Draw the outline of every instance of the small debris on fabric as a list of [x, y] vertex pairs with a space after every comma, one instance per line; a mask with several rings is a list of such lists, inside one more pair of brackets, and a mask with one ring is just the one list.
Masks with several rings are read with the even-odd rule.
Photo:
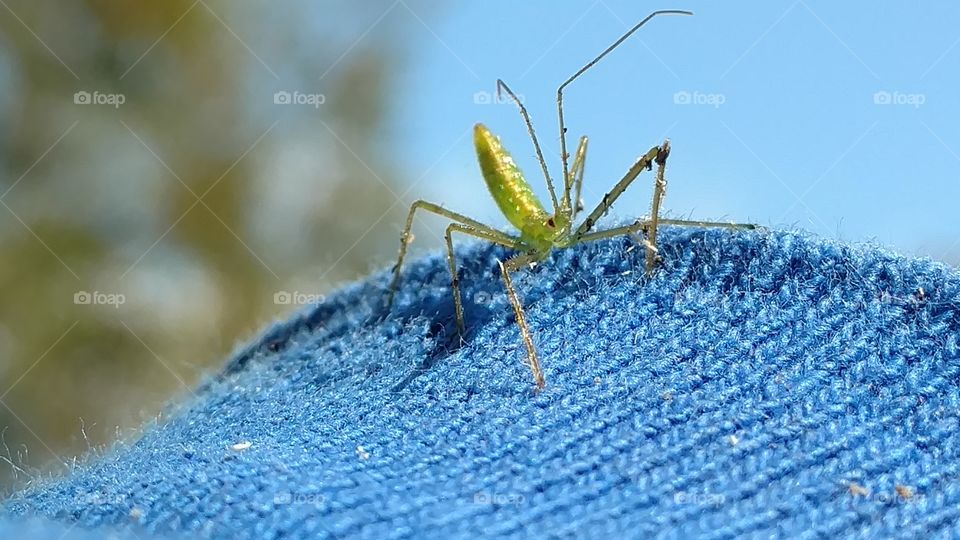
[[847, 487], [849, 492], [851, 496], [856, 497], [865, 497], [869, 496], [869, 490], [855, 482], [850, 482]]
[[904, 500], [908, 500], [914, 497], [915, 494], [912, 488], [901, 484], [896, 484], [895, 489], [896, 493]]

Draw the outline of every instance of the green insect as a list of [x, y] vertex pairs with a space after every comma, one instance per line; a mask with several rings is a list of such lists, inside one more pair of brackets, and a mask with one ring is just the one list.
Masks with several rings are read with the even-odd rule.
[[[575, 218], [584, 208], [580, 199], [587, 148], [587, 136], [581, 137], [571, 167], [568, 162], [562, 100], [564, 88], [607, 55], [652, 18], [658, 15], [693, 15], [690, 11], [660, 10], [652, 13], [635, 25], [601, 53], [566, 80], [557, 90], [557, 101], [563, 174], [563, 192], [558, 198], [531, 121], [524, 105], [503, 81], [497, 80], [498, 93], [504, 90], [518, 107], [535, 149], [551, 198], [552, 212], [547, 211], [500, 140], [481, 123], [474, 125], [474, 142], [482, 174], [491, 194], [504, 216], [519, 231], [519, 235], [512, 235], [422, 199], [413, 203], [408, 214], [387, 302], [389, 310], [399, 282], [402, 263], [412, 237], [410, 233], [416, 211], [423, 210], [450, 219], [445, 236], [457, 326], [461, 336], [465, 332], [462, 304], [452, 239], [453, 232], [468, 235], [516, 250], [517, 254], [505, 262], [499, 262], [502, 277], [526, 349], [528, 362], [537, 389], [544, 388], [545, 380], [522, 306], [512, 282], [511, 273], [545, 260], [553, 248], [565, 248], [586, 242], [624, 235], [643, 234], [646, 251], [646, 272], [651, 274], [658, 261], [656, 242], [658, 225], [673, 225], [701, 227], [753, 228], [754, 225], [658, 218], [666, 186], [664, 172], [670, 149], [669, 141], [652, 148], [638, 159], [579, 225], [574, 226]], [[651, 216], [629, 225], [596, 231], [592, 228], [643, 170], [652, 170], [655, 164], [656, 168]]]

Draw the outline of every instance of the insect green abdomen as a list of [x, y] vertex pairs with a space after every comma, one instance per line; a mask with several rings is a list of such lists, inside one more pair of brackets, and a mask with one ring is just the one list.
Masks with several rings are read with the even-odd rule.
[[483, 124], [477, 123], [474, 129], [474, 140], [482, 175], [491, 194], [502, 212], [511, 224], [519, 230], [524, 231], [533, 222], [542, 222], [547, 216], [546, 212], [507, 150], [502, 146], [498, 138], [491, 133]]

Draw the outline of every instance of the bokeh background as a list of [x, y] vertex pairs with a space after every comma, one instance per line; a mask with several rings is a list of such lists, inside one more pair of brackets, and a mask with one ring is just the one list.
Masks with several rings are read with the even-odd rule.
[[[673, 142], [666, 207], [670, 215], [752, 222], [856, 242], [874, 241], [902, 253], [956, 264], [960, 259], [960, 113], [960, 5], [943, 0], [922, 5], [901, 1], [865, 6], [814, 0], [725, 5], [700, 0], [674, 4], [613, 0], [570, 2], [304, 1], [203, 0], [121, 1], [0, 0], [0, 485], [7, 491], [32, 479], [65, 470], [85, 451], [131, 437], [170, 400], [187, 395], [197, 379], [216, 370], [228, 353], [272, 320], [322, 298], [338, 285], [392, 263], [405, 210], [415, 198], [427, 198], [499, 226], [505, 222], [485, 193], [471, 145], [471, 126], [481, 120], [499, 134], [543, 194], [532, 148], [514, 107], [496, 99], [494, 80], [503, 77], [528, 105], [555, 177], [559, 174], [555, 86], [653, 8], [688, 8], [697, 16], [657, 18], [567, 91], [565, 109], [572, 138], [584, 132], [592, 137], [584, 196], [589, 207], [643, 151], [669, 136]], [[612, 211], [611, 220], [645, 214], [651, 185], [643, 177]], [[439, 248], [442, 223], [428, 218], [418, 228], [417, 252]]]

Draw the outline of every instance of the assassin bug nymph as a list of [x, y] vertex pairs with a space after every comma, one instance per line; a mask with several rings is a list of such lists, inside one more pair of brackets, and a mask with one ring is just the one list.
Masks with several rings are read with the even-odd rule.
[[[447, 261], [452, 279], [452, 288], [457, 326], [460, 335], [465, 334], [463, 312], [452, 239], [454, 232], [471, 236], [516, 250], [517, 254], [505, 262], [499, 262], [502, 277], [526, 350], [536, 388], [543, 388], [545, 381], [522, 307], [512, 283], [511, 273], [545, 260], [552, 249], [570, 247], [581, 243], [623, 235], [643, 234], [646, 251], [646, 271], [650, 275], [658, 260], [656, 243], [658, 225], [672, 225], [702, 227], [754, 228], [746, 224], [668, 219], [659, 218], [660, 205], [666, 186], [664, 172], [670, 149], [669, 141], [652, 148], [638, 159], [579, 225], [574, 227], [575, 217], [584, 209], [580, 199], [588, 137], [581, 136], [571, 168], [568, 163], [562, 101], [564, 88], [597, 63], [651, 19], [659, 15], [693, 15], [690, 11], [660, 10], [648, 15], [560, 85], [557, 91], [557, 102], [563, 175], [563, 193], [558, 198], [531, 121], [524, 105], [502, 80], [497, 81], [498, 93], [504, 91], [518, 107], [532, 142], [549, 191], [553, 212], [548, 213], [499, 139], [482, 124], [474, 125], [474, 142], [482, 174], [493, 198], [508, 221], [519, 231], [519, 235], [511, 235], [435, 204], [421, 200], [414, 202], [409, 210], [387, 302], [390, 308], [398, 284], [403, 260], [412, 237], [410, 233], [415, 214], [420, 209], [452, 220], [446, 229]], [[643, 170], [652, 170], [655, 164], [656, 170], [650, 217], [636, 221], [632, 224], [598, 231], [591, 231], [595, 224]]]

